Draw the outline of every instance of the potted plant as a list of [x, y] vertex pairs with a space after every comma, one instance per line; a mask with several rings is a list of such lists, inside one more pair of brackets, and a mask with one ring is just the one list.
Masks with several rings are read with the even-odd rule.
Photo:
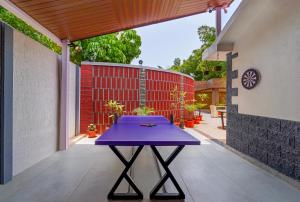
[[89, 124], [88, 127], [88, 131], [87, 129], [88, 134], [88, 138], [94, 138], [98, 135], [96, 135], [97, 128], [96, 130], [96, 125], [94, 124]]
[[138, 115], [145, 116], [150, 115], [150, 114], [155, 112], [153, 108], [145, 107], [147, 106], [141, 106], [143, 107], [139, 107], [133, 110], [133, 112], [137, 114]]
[[[170, 97], [172, 101], [170, 107], [172, 112], [174, 110], [175, 111], [176, 111], [178, 107], [178, 103], [179, 95], [177, 84], [171, 91], [170, 93]], [[174, 116], [173, 112], [172, 113], [171, 111], [170, 117], [170, 121], [173, 125], [174, 121]]]
[[[184, 91], [180, 91], [179, 95], [180, 95], [179, 101], [180, 109], [182, 105], [183, 107], [185, 103], [186, 92]], [[184, 119], [183, 114], [180, 118], [180, 126], [179, 124], [180, 128], [184, 129], [182, 128], [184, 128]]]
[[207, 102], [209, 98], [209, 95], [206, 93], [201, 93], [196, 96], [199, 98], [199, 103], [196, 104], [196, 107], [198, 111], [200, 119], [201, 122], [202, 120], [201, 109], [205, 109], [203, 108], [207, 107]]
[[118, 117], [120, 117], [123, 113], [123, 111], [124, 105], [122, 105], [116, 101], [112, 100], [109, 100], [106, 105], [107, 109], [108, 108], [110, 112], [109, 119], [110, 117], [113, 121], [113, 123], [117, 123]]
[[196, 100], [194, 99], [193, 98], [192, 103], [193, 103], [195, 108], [193, 118], [194, 116], [193, 121], [194, 119], [194, 124], [200, 124], [201, 119], [200, 116], [200, 112], [196, 109], [198, 109], [198, 104], [196, 104]]
[[190, 104], [186, 104], [185, 106], [185, 110], [188, 112], [188, 116], [186, 121], [185, 122], [185, 126], [189, 128], [193, 128], [194, 126], [194, 112], [196, 109], [196, 107], [194, 103]]
[[203, 116], [201, 114], [201, 110], [206, 108], [207, 106], [207, 104], [197, 103], [198, 104], [194, 104], [196, 105], [196, 109], [198, 112], [196, 117], [194, 118], [197, 119], [199, 122], [203, 120]]
[[178, 111], [182, 105], [184, 105], [185, 100], [184, 99], [186, 95], [186, 92], [184, 91], [179, 91], [177, 85], [171, 90], [170, 95], [170, 97], [172, 101], [170, 106], [171, 110], [170, 118], [170, 122], [173, 123], [181, 128], [184, 128], [184, 119], [181, 117], [175, 117], [173, 111]]

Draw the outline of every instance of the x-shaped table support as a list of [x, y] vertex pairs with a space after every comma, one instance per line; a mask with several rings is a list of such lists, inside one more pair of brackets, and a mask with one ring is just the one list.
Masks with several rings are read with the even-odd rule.
[[[166, 172], [166, 173], [155, 186], [152, 190], [150, 194], [150, 199], [164, 200], [177, 199], [185, 199], [185, 195], [175, 178], [168, 167], [171, 163], [184, 147], [183, 145], [177, 147], [170, 155], [165, 161], [160, 154], [155, 146], [151, 146], [152, 150]], [[108, 199], [113, 200], [136, 200], [143, 199], [143, 195], [142, 193], [135, 184], [131, 178], [127, 173], [140, 153], [144, 146], [139, 146], [139, 147], [128, 162], [126, 159], [115, 146], [110, 146], [111, 149], [122, 162], [125, 166], [125, 168], [110, 191], [108, 195]], [[136, 193], [114, 193], [120, 184], [123, 178], [126, 179], [129, 184], [133, 188]], [[157, 193], [160, 189], [169, 178], [173, 183], [178, 192], [179, 193]]]
[[[167, 159], [168, 160], [164, 160], [160, 154], [155, 146], [151, 146], [151, 148], [153, 151], [158, 160], [159, 161], [166, 172], [166, 173], [155, 186], [152, 190], [150, 194], [150, 199], [164, 200], [177, 199], [185, 199], [185, 195], [175, 178], [168, 167], [171, 163], [184, 147], [183, 144], [182, 146], [178, 146], [171, 154]], [[167, 180], [169, 178], [170, 178], [178, 192], [179, 193], [158, 193], [159, 190]]]
[[[143, 146], [139, 146], [138, 148], [129, 161], [126, 160], [126, 159], [119, 151], [115, 146], [110, 146], [111, 149], [122, 162], [125, 166], [125, 168], [110, 191], [108, 195], [108, 199], [113, 200], [130, 200], [143, 199], [143, 194], [138, 188], [133, 181], [130, 176], [127, 175], [127, 173], [134, 162], [143, 148]], [[116, 190], [120, 184], [123, 178], [129, 183], [136, 193], [115, 193]]]

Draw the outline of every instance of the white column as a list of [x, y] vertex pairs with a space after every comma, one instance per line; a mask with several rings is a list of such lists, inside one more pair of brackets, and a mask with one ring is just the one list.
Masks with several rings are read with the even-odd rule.
[[69, 90], [69, 71], [70, 65], [69, 60], [70, 52], [68, 44], [70, 42], [67, 40], [63, 40], [62, 43], [62, 49], [61, 68], [61, 72], [60, 93], [60, 124], [59, 145], [59, 150], [65, 150], [68, 148], [69, 142], [69, 94], [68, 96]]

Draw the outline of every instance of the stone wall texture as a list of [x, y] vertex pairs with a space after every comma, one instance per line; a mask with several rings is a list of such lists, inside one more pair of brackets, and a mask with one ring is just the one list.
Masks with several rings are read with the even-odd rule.
[[232, 58], [230, 53], [227, 56], [227, 130], [227, 144], [239, 151], [252, 157], [262, 162], [272, 168], [294, 179], [300, 180], [300, 122], [296, 121], [259, 116], [239, 113], [239, 106], [236, 104], [232, 104], [232, 98], [238, 96], [238, 88], [232, 88], [232, 81], [239, 78], [237, 76], [237, 70], [232, 71]]
[[[250, 156], [264, 163], [278, 171], [290, 177], [300, 180], [300, 123], [295, 121], [284, 120], [272, 118], [257, 116], [234, 113], [228, 113], [227, 128], [227, 144], [241, 152]], [[232, 111], [238, 110], [236, 109]]]
[[102, 133], [111, 123], [111, 120], [108, 118], [109, 112], [105, 106], [108, 100], [115, 100], [124, 105], [125, 107], [125, 114], [131, 114], [134, 109], [140, 106], [145, 106], [154, 108], [156, 115], [162, 115], [168, 118], [172, 112], [175, 112], [175, 117], [180, 118], [180, 106], [178, 106], [178, 110], [175, 111], [170, 108], [171, 102], [170, 92], [176, 85], [179, 90], [187, 91], [186, 100], [194, 100], [194, 81], [192, 78], [179, 73], [152, 68], [138, 66], [103, 63], [83, 63], [81, 66], [81, 78], [80, 119], [80, 129], [81, 133], [85, 133], [89, 124], [94, 122], [97, 126], [98, 133]]

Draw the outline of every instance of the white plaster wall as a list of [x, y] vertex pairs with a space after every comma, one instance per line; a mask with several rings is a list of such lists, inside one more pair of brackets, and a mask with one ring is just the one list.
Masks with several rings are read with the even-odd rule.
[[43, 159], [54, 153], [57, 149], [59, 122], [59, 66], [58, 57], [55, 53], [21, 33], [14, 31], [13, 74], [13, 162], [13, 174], [15, 175]]
[[[239, 113], [277, 118], [291, 120], [300, 121], [300, 26], [300, 1], [296, 0], [287, 1], [275, 0], [260, 1], [249, 1], [253, 7], [255, 3], [260, 10], [252, 10], [252, 17], [250, 21], [244, 20], [243, 25], [237, 24], [232, 24], [233, 30], [227, 37], [234, 40], [234, 52], [238, 52], [239, 56], [233, 60], [233, 70], [238, 69], [239, 75], [239, 79], [234, 79], [232, 83], [233, 87], [237, 87], [240, 95], [232, 98], [233, 104], [238, 104]], [[240, 79], [243, 72], [250, 67], [258, 69], [261, 74], [261, 81], [257, 87], [251, 90], [247, 90], [242, 87]]]
[[76, 65], [72, 63], [70, 64], [70, 68], [69, 91], [69, 98], [70, 96], [69, 103], [69, 138], [71, 138], [75, 136], [75, 126], [76, 114], [75, 116], [76, 108]]

